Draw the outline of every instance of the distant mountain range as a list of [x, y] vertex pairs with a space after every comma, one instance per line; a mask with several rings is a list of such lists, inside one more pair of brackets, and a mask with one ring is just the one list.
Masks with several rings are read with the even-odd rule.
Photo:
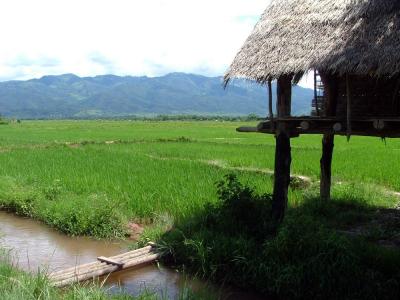
[[[93, 77], [81, 77], [71, 74], [55, 76], [45, 76], [41, 78], [24, 81], [9, 81], [0, 83], [0, 114], [7, 117], [32, 119], [113, 117], [135, 115], [182, 114], [223, 115], [239, 115], [256, 114], [262, 116], [266, 115], [267, 109], [267, 92], [265, 87], [243, 81], [237, 81], [229, 85], [227, 89], [223, 89], [221, 77], [207, 77], [198, 75], [181, 73], [172, 73], [161, 77], [141, 77], [105, 75]], [[313, 90], [300, 87], [294, 87], [293, 96], [293, 115], [309, 114]]]

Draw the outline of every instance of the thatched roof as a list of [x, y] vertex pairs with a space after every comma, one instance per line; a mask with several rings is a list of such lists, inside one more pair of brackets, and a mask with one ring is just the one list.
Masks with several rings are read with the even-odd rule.
[[234, 60], [225, 77], [225, 83], [234, 77], [251, 79], [263, 83], [270, 78], [274, 79], [284, 74], [299, 74], [314, 69], [323, 70], [341, 74], [347, 73], [360, 74], [368, 74], [376, 76], [393, 76], [400, 73], [400, 0], [274, 0], [266, 10]]

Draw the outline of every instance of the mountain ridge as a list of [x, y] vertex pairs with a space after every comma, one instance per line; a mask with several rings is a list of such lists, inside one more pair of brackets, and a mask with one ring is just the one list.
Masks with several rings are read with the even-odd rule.
[[[222, 77], [209, 77], [200, 75], [176, 72], [157, 77], [133, 76], [101, 75], [90, 77], [80, 77], [74, 74], [47, 75], [40, 78], [23, 81], [16, 80], [12, 81], [0, 82], [0, 114], [7, 117], [33, 119], [74, 118], [113, 117], [135, 115], [177, 114], [220, 115], [245, 115], [250, 114], [265, 115], [267, 111], [267, 93], [265, 87], [239, 80], [232, 83], [224, 91], [222, 83]], [[309, 114], [311, 100], [313, 96], [313, 90], [296, 86], [293, 90], [293, 115]]]

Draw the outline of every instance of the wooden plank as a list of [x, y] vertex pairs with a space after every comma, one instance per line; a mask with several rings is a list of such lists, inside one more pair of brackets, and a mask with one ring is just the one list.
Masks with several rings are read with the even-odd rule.
[[125, 264], [121, 262], [113, 259], [111, 258], [109, 258], [102, 256], [98, 257], [97, 256], [97, 260], [101, 261], [99, 262], [104, 262], [108, 264], [110, 264], [121, 267]]

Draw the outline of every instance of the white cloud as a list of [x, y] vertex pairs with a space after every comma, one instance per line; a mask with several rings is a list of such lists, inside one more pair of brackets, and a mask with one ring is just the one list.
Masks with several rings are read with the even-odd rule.
[[208, 75], [222, 75], [268, 4], [270, 0], [141, 0], [2, 0], [0, 4], [0, 80], [11, 79], [25, 79], [50, 74], [73, 73], [84, 76], [111, 73], [122, 75], [143, 75], [154, 76], [173, 71], [193, 72]]
[[306, 74], [305, 74], [299, 83], [300, 86], [302, 87], [314, 89], [314, 72], [312, 71], [310, 71]]

